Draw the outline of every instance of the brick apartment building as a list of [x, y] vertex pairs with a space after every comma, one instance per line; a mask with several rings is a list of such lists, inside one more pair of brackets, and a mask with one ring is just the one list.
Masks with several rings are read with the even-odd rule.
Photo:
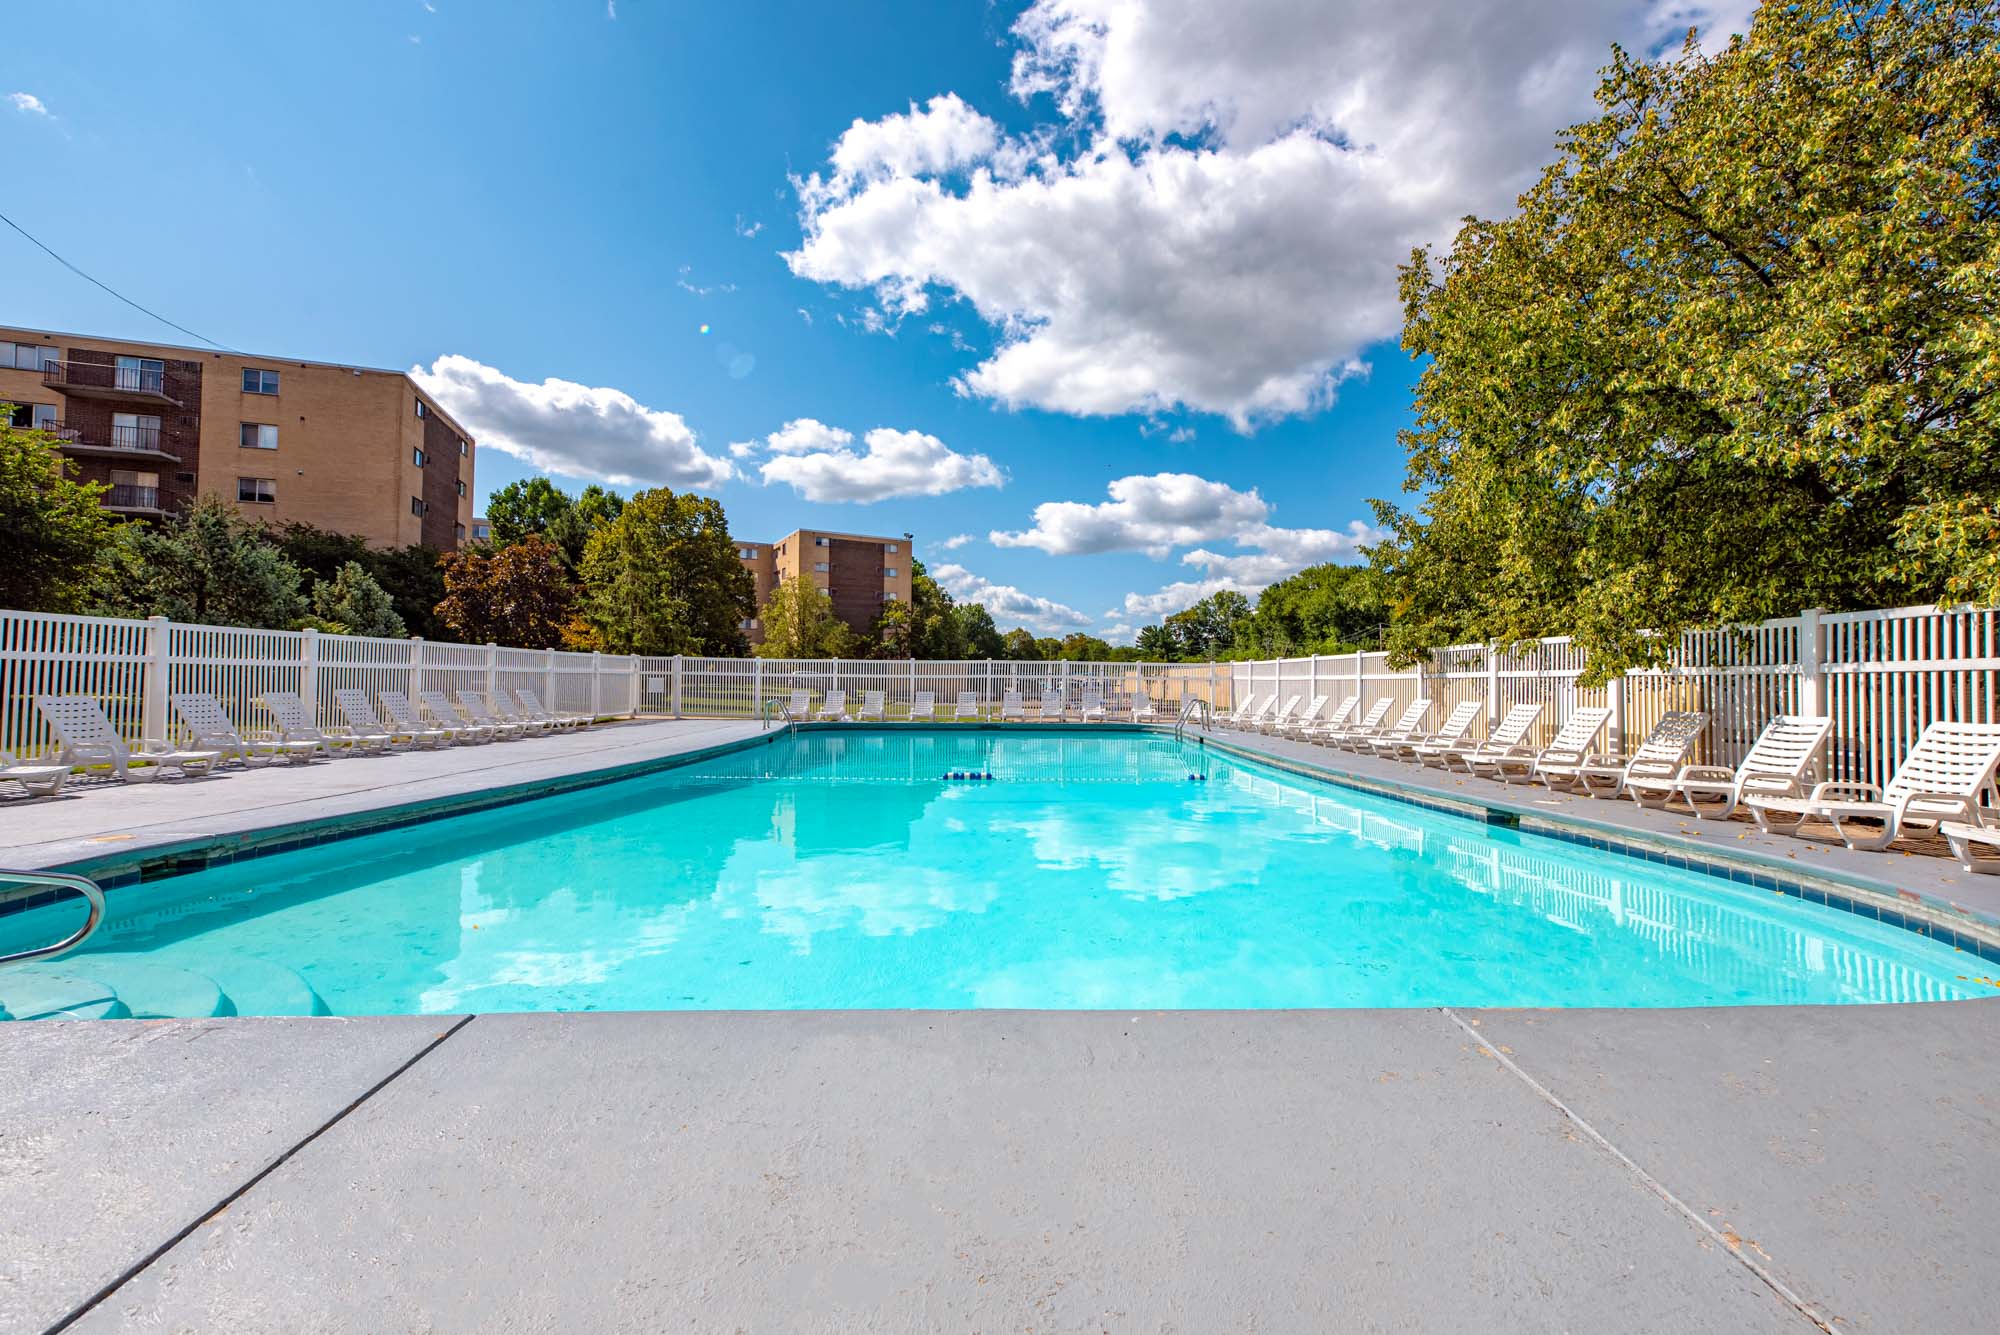
[[201, 493], [218, 493], [250, 516], [275, 522], [300, 521], [387, 547], [422, 543], [447, 552], [467, 541], [474, 510], [474, 441], [431, 398], [400, 372], [0, 326], [0, 402], [13, 403], [15, 423], [52, 430], [84, 479], [110, 484], [103, 504], [122, 515], [155, 518], [172, 513]]
[[[886, 602], [911, 600], [913, 583], [910, 566], [911, 536], [878, 537], [799, 529], [776, 543], [767, 544], [738, 541], [738, 557], [756, 581], [756, 602], [760, 609], [780, 582], [789, 577], [805, 574], [829, 594], [836, 615], [859, 634], [871, 631]], [[752, 643], [762, 642], [762, 625], [754, 618], [743, 626]]]

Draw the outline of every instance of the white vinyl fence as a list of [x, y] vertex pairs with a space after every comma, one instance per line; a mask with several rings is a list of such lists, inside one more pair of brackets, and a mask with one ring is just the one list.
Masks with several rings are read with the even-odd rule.
[[272, 689], [299, 693], [324, 727], [338, 723], [334, 691], [358, 687], [372, 698], [380, 691], [531, 689], [549, 709], [602, 716], [631, 714], [637, 708], [640, 682], [636, 657], [463, 645], [428, 641], [191, 625], [162, 618], [121, 619], [0, 611], [0, 747], [19, 756], [40, 755], [56, 746], [33, 702], [36, 695], [84, 695], [97, 699], [129, 742], [178, 740], [178, 723], [167, 706], [171, 693], [201, 690], [215, 695], [238, 727], [246, 730], [273, 726], [256, 697]]
[[1418, 667], [1391, 669], [1382, 653], [1195, 664], [634, 657], [358, 637], [0, 611], [0, 747], [25, 757], [45, 753], [53, 743], [32, 704], [36, 694], [83, 694], [96, 698], [131, 740], [174, 738], [166, 697], [175, 690], [210, 690], [242, 727], [268, 724], [254, 698], [267, 689], [297, 690], [331, 725], [333, 690], [531, 688], [551, 707], [565, 712], [759, 718], [766, 703], [805, 689], [816, 708], [829, 689], [846, 691], [851, 710], [869, 689], [885, 692], [890, 718], [905, 717], [918, 691], [933, 692], [942, 717], [965, 691], [990, 715], [1008, 690], [1019, 690], [1031, 706], [1053, 689], [1073, 708], [1093, 688], [1116, 719], [1144, 697], [1168, 721], [1192, 698], [1225, 710], [1254, 694], [1390, 697], [1399, 708], [1422, 694], [1433, 701], [1432, 723], [1460, 701], [1480, 700], [1488, 724], [1516, 702], [1543, 701], [1543, 739], [1578, 705], [1609, 705], [1613, 747], [1635, 746], [1666, 710], [1705, 709], [1712, 719], [1695, 755], [1703, 763], [1734, 764], [1774, 713], [1829, 716], [1836, 721], [1824, 778], [1882, 784], [1931, 720], [2000, 721], [2000, 611], [1914, 607], [1883, 611], [1802, 615], [1749, 626], [1683, 635], [1663, 669], [1629, 673], [1598, 689], [1578, 686], [1584, 655], [1566, 639], [1548, 639], [1518, 653], [1473, 644], [1440, 650]]

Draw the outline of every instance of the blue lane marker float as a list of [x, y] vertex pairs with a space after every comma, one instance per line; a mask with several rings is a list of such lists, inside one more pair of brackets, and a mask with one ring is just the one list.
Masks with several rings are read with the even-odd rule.
[[992, 781], [995, 777], [991, 772], [966, 771], [948, 771], [941, 775], [941, 781]]

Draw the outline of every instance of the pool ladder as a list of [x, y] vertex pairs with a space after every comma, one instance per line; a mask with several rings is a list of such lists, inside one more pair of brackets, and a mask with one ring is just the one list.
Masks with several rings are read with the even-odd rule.
[[0, 956], [0, 967], [55, 957], [76, 948], [89, 938], [101, 923], [105, 905], [101, 888], [91, 878], [71, 873], [0, 869], [0, 903], [22, 898], [54, 888], [74, 891], [86, 901], [88, 912], [84, 924], [68, 937], [56, 943]]
[[760, 732], [768, 730], [772, 724], [772, 712], [775, 707], [783, 711], [787, 706], [787, 702], [777, 697], [771, 697], [763, 700], [760, 710]]
[[1187, 726], [1191, 717], [1198, 713], [1201, 717], [1201, 726], [1205, 732], [1213, 729], [1213, 720], [1208, 700], [1200, 697], [1191, 697], [1183, 705], [1178, 713], [1174, 734], [1176, 741], [1184, 740]]

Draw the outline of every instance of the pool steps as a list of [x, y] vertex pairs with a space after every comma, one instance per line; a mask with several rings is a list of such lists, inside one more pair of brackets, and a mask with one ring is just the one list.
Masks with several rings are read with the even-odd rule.
[[139, 955], [109, 952], [71, 956], [55, 962], [19, 966], [0, 975], [0, 1019], [100, 1019], [246, 1015], [261, 1016], [323, 1016], [331, 1013], [322, 999], [296, 970], [258, 959], [232, 959], [214, 970], [214, 976], [161, 964]]

